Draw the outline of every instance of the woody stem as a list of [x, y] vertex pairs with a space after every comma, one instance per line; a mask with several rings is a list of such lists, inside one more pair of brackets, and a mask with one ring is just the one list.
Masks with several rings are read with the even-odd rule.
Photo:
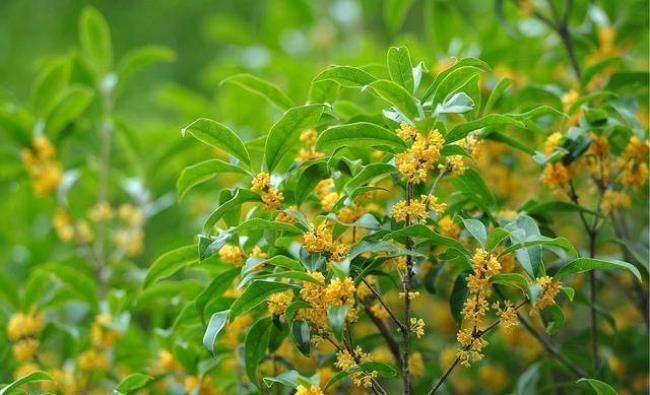
[[[412, 273], [413, 260], [411, 255], [407, 255], [406, 260], [406, 272], [403, 278], [402, 285], [404, 296], [404, 324], [401, 330], [403, 343], [402, 358], [402, 369], [403, 391], [404, 395], [411, 395], [411, 387], [409, 361], [410, 353], [410, 333], [409, 329], [410, 315], [410, 285]], [[407, 200], [407, 205], [410, 205], [413, 198], [413, 186], [411, 182], [407, 182], [406, 186]], [[406, 237], [406, 249], [410, 251], [413, 247], [411, 238]], [[410, 215], [406, 215], [406, 226], [411, 225], [411, 220]]]

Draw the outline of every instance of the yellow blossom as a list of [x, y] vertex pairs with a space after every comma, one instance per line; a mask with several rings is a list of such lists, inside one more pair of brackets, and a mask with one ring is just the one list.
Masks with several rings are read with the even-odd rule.
[[419, 352], [414, 352], [409, 358], [409, 366], [410, 372], [415, 378], [423, 377], [426, 371], [422, 354]]
[[265, 172], [261, 172], [256, 175], [251, 182], [251, 190], [254, 191], [264, 191], [270, 186], [271, 178], [270, 174]]
[[280, 315], [284, 314], [289, 306], [293, 300], [293, 291], [289, 290], [284, 292], [272, 294], [267, 300], [268, 310], [272, 315]]
[[39, 196], [44, 196], [48, 194], [58, 186], [63, 177], [63, 168], [61, 164], [54, 160], [55, 150], [53, 146], [45, 136], [42, 135], [35, 138], [32, 144], [32, 148], [25, 148], [22, 152], [22, 158], [29, 174], [33, 190]]
[[331, 281], [325, 291], [325, 300], [327, 304], [338, 306], [354, 301], [354, 294], [356, 290], [353, 280], [347, 276], [345, 279], [337, 278]]
[[410, 322], [409, 330], [416, 335], [418, 339], [422, 337], [424, 333], [425, 324], [423, 319], [419, 318], [420, 319], [414, 317], [410, 318]]
[[161, 349], [158, 354], [158, 367], [164, 372], [170, 372], [174, 371], [181, 370], [181, 367], [171, 352], [165, 349]]
[[409, 140], [414, 140], [418, 134], [417, 129], [413, 126], [405, 122], [402, 122], [397, 130], [396, 128], [396, 134], [402, 139], [406, 141]]
[[323, 393], [320, 387], [318, 386], [312, 385], [308, 388], [302, 385], [298, 385], [296, 388], [296, 392], [295, 395], [323, 395]]
[[503, 307], [500, 306], [499, 303], [494, 303], [492, 307], [495, 311], [500, 320], [500, 326], [503, 331], [507, 333], [511, 332], [513, 328], [518, 325], [518, 319], [516, 311], [513, 304], [508, 300], [503, 300]]
[[88, 211], [88, 218], [95, 222], [100, 222], [110, 220], [113, 216], [113, 210], [110, 204], [104, 201], [99, 202]]
[[479, 379], [484, 386], [491, 391], [497, 391], [503, 388], [508, 382], [508, 375], [506, 370], [502, 367], [497, 365], [489, 364], [484, 364], [479, 367], [478, 373]]
[[607, 189], [604, 194], [600, 206], [600, 208], [604, 215], [609, 215], [614, 209], [619, 208], [629, 208], [631, 205], [631, 200], [629, 195], [624, 192]]
[[440, 157], [440, 152], [444, 144], [444, 137], [436, 130], [432, 130], [427, 137], [422, 134], [417, 134], [411, 146], [403, 152], [395, 155], [395, 163], [404, 181], [415, 183], [421, 183], [426, 180], [428, 172], [438, 160]]
[[460, 227], [455, 223], [451, 217], [447, 215], [443, 217], [438, 221], [439, 233], [444, 236], [450, 238], [457, 239], [460, 233]]
[[107, 355], [102, 352], [95, 350], [87, 350], [79, 355], [77, 358], [77, 365], [81, 370], [86, 371], [91, 371], [95, 370], [100, 371], [107, 371], [109, 367], [109, 361]]
[[314, 193], [321, 201], [330, 192], [334, 184], [334, 183], [333, 179], [329, 178], [321, 180], [314, 189]]
[[219, 255], [222, 260], [235, 266], [242, 266], [243, 256], [242, 252], [239, 247], [227, 244], [219, 250]]
[[555, 303], [554, 299], [559, 293], [561, 289], [562, 285], [560, 281], [548, 276], [544, 276], [537, 279], [537, 283], [541, 289], [535, 305], [531, 308], [530, 313], [532, 315], [539, 315], [540, 312], [547, 307]]
[[270, 211], [277, 210], [281, 204], [284, 199], [284, 195], [275, 188], [268, 188], [266, 191], [262, 191], [261, 195], [262, 199], [262, 203], [265, 210]]
[[424, 219], [427, 217], [426, 204], [418, 199], [412, 199], [409, 205], [406, 200], [402, 200], [398, 202], [393, 206], [392, 211], [392, 215], [395, 220], [399, 222], [406, 220], [407, 216], [413, 220], [418, 219]]
[[33, 359], [37, 352], [38, 351], [39, 343], [36, 339], [30, 338], [26, 338], [15, 343], [12, 348], [13, 353], [16, 360], [20, 362], [24, 362]]
[[332, 209], [342, 196], [342, 195], [336, 192], [330, 192], [324, 196], [320, 201], [321, 206], [324, 211], [331, 211]]
[[562, 133], [556, 132], [548, 136], [544, 144], [544, 148], [543, 152], [547, 155], [548, 155], [552, 154], [557, 147], [559, 147], [561, 141], [563, 137]]
[[268, 258], [268, 254], [263, 251], [260, 247], [256, 245], [253, 248], [251, 251], [250, 255], [254, 257], [263, 258]]
[[466, 166], [464, 158], [462, 155], [452, 155], [447, 157], [447, 165], [450, 170], [452, 175], [456, 176], [461, 175], [465, 172]]
[[303, 239], [304, 245], [306, 250], [311, 253], [329, 251], [332, 246], [332, 235], [331, 230], [326, 223], [323, 223], [318, 226], [313, 228], [303, 235]]
[[567, 191], [568, 187], [568, 183], [570, 180], [572, 175], [570, 169], [566, 166], [559, 162], [553, 163], [546, 164], [541, 178], [543, 183], [549, 187], [554, 193], [558, 194], [562, 191]]
[[387, 320], [390, 316], [388, 312], [385, 308], [381, 303], [376, 303], [370, 306], [370, 311], [373, 316], [381, 320]]

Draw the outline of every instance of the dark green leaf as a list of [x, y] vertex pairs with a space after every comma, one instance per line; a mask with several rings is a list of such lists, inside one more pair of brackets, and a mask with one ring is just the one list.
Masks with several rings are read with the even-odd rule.
[[222, 83], [232, 83], [239, 86], [264, 98], [281, 110], [287, 110], [295, 105], [293, 101], [276, 86], [258, 77], [248, 74], [238, 74], [222, 80]]
[[200, 141], [211, 146], [219, 149], [234, 156], [250, 167], [250, 156], [243, 142], [237, 134], [229, 128], [215, 121], [203, 118], [201, 118], [182, 129], [182, 135], [188, 133]]
[[218, 159], [210, 159], [187, 167], [183, 169], [176, 183], [177, 194], [177, 198], [180, 202], [186, 193], [194, 187], [213, 178], [219, 174], [230, 173], [246, 175], [251, 175], [247, 171], [238, 166], [227, 163]]
[[358, 147], [387, 146], [401, 148], [407, 147], [405, 142], [394, 133], [382, 127], [375, 124], [364, 122], [349, 124], [330, 127], [321, 133], [316, 143], [316, 148], [320, 150], [333, 151], [342, 147]]
[[198, 261], [197, 245], [188, 245], [166, 253], [162, 255], [152, 263], [148, 270], [143, 283], [143, 288], [146, 288], [157, 281], [172, 275], [181, 269], [189, 265]]

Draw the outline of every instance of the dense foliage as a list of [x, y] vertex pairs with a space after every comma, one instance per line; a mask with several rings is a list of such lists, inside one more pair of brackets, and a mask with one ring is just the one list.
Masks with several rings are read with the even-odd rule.
[[[527, 1], [463, 2], [386, 0], [380, 10], [364, 1], [341, 0], [319, 4], [280, 0], [266, 2], [259, 13], [232, 5], [205, 24], [205, 34], [217, 43], [218, 59], [205, 67], [200, 83], [219, 85], [215, 96], [164, 80], [151, 101], [142, 94], [183, 58], [162, 45], [120, 49], [103, 14], [89, 6], [80, 11], [75, 49], [41, 60], [25, 101], [5, 91], [0, 96], [4, 228], [0, 296], [0, 382], [4, 393], [300, 394], [572, 393], [627, 394], [648, 392], [648, 27], [647, 2]], [[362, 17], [382, 19], [363, 28], [355, 25]], [[473, 30], [461, 26], [462, 17], [474, 18]], [[177, 19], [202, 11], [190, 5]], [[180, 81], [192, 74], [177, 70]]]

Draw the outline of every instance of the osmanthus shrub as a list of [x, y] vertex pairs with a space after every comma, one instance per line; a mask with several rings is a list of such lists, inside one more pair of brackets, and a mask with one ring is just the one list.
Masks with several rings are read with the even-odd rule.
[[[208, 393], [220, 389], [307, 394], [359, 391], [375, 393], [435, 393], [444, 388], [453, 370], [480, 364], [490, 349], [490, 336], [498, 328], [508, 331], [533, 331], [532, 341], [547, 341], [528, 320], [539, 322], [552, 334], [566, 322], [560, 304], [571, 304], [575, 291], [563, 281], [572, 274], [607, 268], [628, 270], [641, 279], [636, 267], [626, 262], [582, 257], [566, 238], [543, 236], [535, 220], [525, 211], [503, 210], [474, 165], [474, 159], [484, 148], [484, 138], [519, 146], [507, 131], [529, 129], [541, 115], [562, 117], [563, 113], [543, 105], [525, 113], [495, 113], [493, 109], [504, 87], [483, 94], [477, 82], [490, 68], [479, 59], [462, 58], [430, 80], [421, 62], [414, 68], [406, 47], [389, 49], [385, 79], [352, 66], [330, 66], [314, 78], [306, 105], [292, 106], [280, 89], [254, 76], [239, 75], [235, 81], [285, 111], [264, 137], [245, 142], [225, 124], [200, 118], [183, 129], [182, 133], [229, 155], [230, 160], [210, 159], [185, 168], [177, 182], [180, 199], [194, 186], [229, 172], [240, 177], [236, 185], [222, 191], [194, 244], [169, 252], [152, 264], [143, 283], [145, 288], [185, 268], [208, 276], [209, 284], [192, 300], [188, 301], [168, 333], [168, 349], [162, 351], [166, 372], [186, 375], [186, 389]], [[457, 343], [440, 344], [441, 337], [430, 328], [431, 318], [440, 313], [433, 306], [413, 308], [429, 292], [447, 296], [456, 327]], [[353, 101], [339, 99], [345, 92], [354, 91], [380, 99], [385, 105], [380, 114], [366, 113]], [[546, 343], [555, 352], [548, 355], [576, 379], [589, 375], [581, 366]], [[553, 151], [574, 152], [563, 139], [556, 139]], [[444, 346], [455, 347], [450, 359], [438, 357]], [[377, 349], [388, 350], [388, 358], [375, 359]], [[228, 380], [215, 371], [231, 368]], [[586, 379], [596, 389], [608, 384]], [[553, 160], [563, 156], [548, 152]]]

